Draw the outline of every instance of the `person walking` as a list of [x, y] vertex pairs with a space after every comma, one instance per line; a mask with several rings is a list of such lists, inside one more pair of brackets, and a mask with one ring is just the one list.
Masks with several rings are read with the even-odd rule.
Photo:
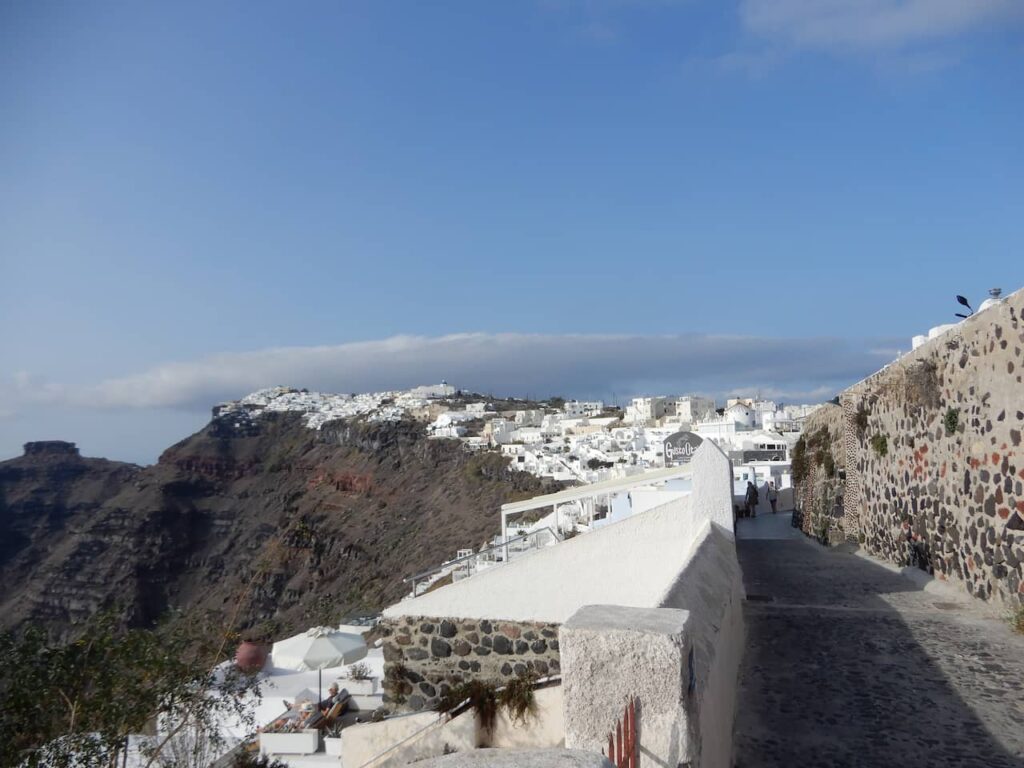
[[769, 484], [767, 494], [771, 507], [772, 514], [777, 514], [777, 505], [778, 493], [773, 480]]
[[752, 482], [748, 481], [745, 496], [746, 516], [751, 518], [756, 516], [756, 507], [759, 499], [756, 487]]

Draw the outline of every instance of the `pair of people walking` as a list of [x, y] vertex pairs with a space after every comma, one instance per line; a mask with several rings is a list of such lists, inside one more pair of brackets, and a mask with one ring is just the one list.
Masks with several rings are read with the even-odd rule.
[[[744, 500], [747, 517], [756, 517], [756, 509], [760, 499], [759, 492], [757, 488], [753, 482], [748, 481]], [[767, 497], [770, 504], [772, 514], [775, 514], [777, 510], [777, 501], [778, 495], [773, 481], [768, 483], [767, 493]]]

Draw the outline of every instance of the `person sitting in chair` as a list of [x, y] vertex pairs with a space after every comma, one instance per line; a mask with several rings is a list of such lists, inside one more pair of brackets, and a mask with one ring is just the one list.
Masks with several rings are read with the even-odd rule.
[[336, 704], [344, 702], [350, 697], [349, 693], [346, 688], [339, 691], [338, 683], [332, 683], [328, 689], [328, 697], [319, 703], [318, 708], [325, 713], [329, 710]]

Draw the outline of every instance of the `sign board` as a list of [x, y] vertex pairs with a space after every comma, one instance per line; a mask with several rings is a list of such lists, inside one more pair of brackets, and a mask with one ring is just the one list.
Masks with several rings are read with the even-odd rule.
[[689, 462], [697, 449], [704, 439], [692, 432], [683, 431], [672, 434], [664, 440], [664, 454], [666, 466], [676, 465]]

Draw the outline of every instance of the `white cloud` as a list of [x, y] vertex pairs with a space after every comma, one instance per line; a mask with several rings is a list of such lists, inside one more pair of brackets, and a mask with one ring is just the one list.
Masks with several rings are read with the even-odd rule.
[[890, 361], [895, 341], [884, 339], [847, 340], [832, 338], [786, 339], [712, 335], [629, 336], [625, 335], [544, 335], [468, 333], [438, 337], [407, 336], [330, 346], [277, 348], [162, 364], [138, 373], [77, 387], [53, 384], [23, 372], [0, 380], [0, 410], [5, 411], [0, 437], [0, 457], [19, 455], [22, 442], [41, 439], [66, 439], [78, 442], [84, 454], [151, 463], [166, 446], [203, 426], [212, 405], [264, 387], [279, 384], [331, 392], [369, 391], [404, 388], [445, 379], [465, 389], [500, 395], [627, 398], [636, 394], [690, 392], [716, 396], [757, 394], [786, 402], [821, 402]]
[[892, 49], [953, 38], [984, 25], [1021, 17], [1024, 4], [1017, 0], [741, 0], [740, 17], [746, 30], [762, 38], [803, 47], [833, 49]]
[[167, 363], [133, 375], [110, 379], [77, 390], [34, 382], [27, 389], [45, 396], [31, 396], [24, 386], [14, 391], [14, 399], [27, 404], [50, 403], [76, 407], [118, 409], [180, 408], [204, 410], [222, 400], [239, 397], [258, 388], [277, 384], [336, 392], [367, 391], [404, 388], [445, 379], [465, 389], [513, 395], [626, 396], [643, 392], [695, 391], [712, 394], [760, 390], [781, 396], [833, 392], [877, 369], [891, 358], [874, 350], [890, 347], [886, 340], [854, 341], [830, 338], [790, 339], [711, 335], [630, 336], [626, 335], [548, 335], [467, 333], [437, 337], [407, 336], [329, 346], [276, 348], [242, 353], [230, 353], [192, 361]]

